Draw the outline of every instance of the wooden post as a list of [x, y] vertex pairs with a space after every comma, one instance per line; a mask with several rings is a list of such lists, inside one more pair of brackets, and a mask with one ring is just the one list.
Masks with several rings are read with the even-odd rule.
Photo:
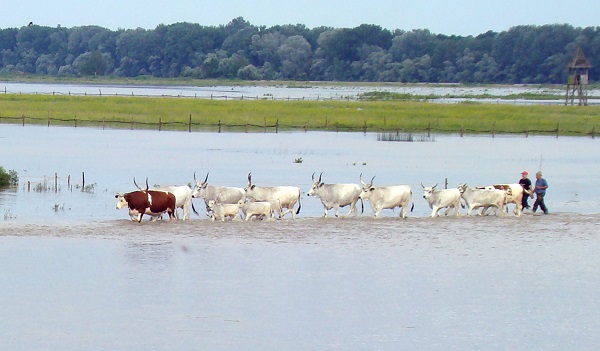
[[50, 118], [48, 118], [47, 122], [47, 126], [50, 127]]
[[218, 125], [218, 133], [221, 133], [221, 121], [219, 118]]
[[427, 135], [429, 139], [431, 132], [431, 122], [429, 122], [428, 125], [427, 131], [428, 131]]
[[74, 122], [74, 127], [77, 128], [77, 118], [75, 115]]
[[159, 117], [159, 121], [158, 126], [159, 127], [158, 130], [161, 131], [162, 127], [162, 119], [163, 118]]
[[556, 132], [556, 136], [558, 139], [559, 135], [559, 123], [557, 123]]
[[496, 122], [494, 120], [492, 127], [492, 136], [494, 139], [495, 135], [495, 126]]
[[30, 189], [31, 183], [29, 180], [27, 183], [27, 191], [30, 192]]
[[22, 126], [25, 126], [25, 116], [23, 113], [22, 118]]
[[266, 133], [267, 126], [266, 121], [266, 117], [264, 117], [264, 127], [263, 132]]
[[307, 133], [307, 124], [305, 121], [304, 128], [305, 133]]
[[328, 129], [328, 118], [326, 115], [325, 122], [325, 129]]
[[85, 186], [85, 174], [86, 173], [82, 172], [82, 185], [81, 190], [83, 193]]
[[[444, 186], [446, 190], [448, 187], [448, 178], [445, 178]], [[457, 208], [456, 210], [458, 210]]]
[[595, 137], [595, 126], [592, 127], [591, 136], [593, 140]]
[[54, 190], [55, 188], [55, 193], [57, 193], [58, 189], [57, 187], [58, 183], [58, 177], [56, 171], [55, 173], [55, 177], [54, 178], [55, 182], [54, 183], [55, 185]]
[[188, 132], [191, 133], [192, 120], [192, 116], [190, 113], [189, 117]]
[[134, 124], [134, 119], [132, 116], [131, 121], [130, 129], [133, 130]]
[[275, 132], [278, 133], [279, 124], [279, 121], [277, 118], [275, 127], [275, 129], [276, 127]]
[[68, 175], [67, 180], [67, 185], [68, 183], [67, 187], [70, 188], [71, 184], [70, 183], [70, 177], [71, 179], [70, 175]]
[[365, 119], [363, 129], [363, 133], [366, 134], [367, 130], [367, 123]]
[[461, 128], [460, 135], [462, 138], [464, 134], [464, 125], [461, 124]]

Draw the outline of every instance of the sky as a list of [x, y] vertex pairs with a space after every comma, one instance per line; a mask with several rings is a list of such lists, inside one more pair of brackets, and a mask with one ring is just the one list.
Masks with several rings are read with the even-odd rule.
[[[303, 24], [310, 28], [325, 26], [340, 28], [351, 28], [364, 24], [374, 24], [390, 30], [399, 29], [407, 31], [414, 29], [427, 29], [436, 34], [474, 36], [489, 31], [501, 32], [518, 25], [568, 24], [578, 27], [600, 26], [600, 7], [595, 0], [564, 1], [560, 0], [482, 0], [478, 1], [464, 0], [296, 0], [292, 1], [280, 0], [171, 0], [101, 0], [97, 1], [67, 0], [56, 1], [42, 0], [17, 1], [13, 0], [0, 0], [2, 11], [0, 18], [0, 28], [19, 28], [31, 22], [38, 25], [53, 27], [60, 26], [69, 28], [88, 25], [97, 25], [111, 30], [140, 28], [153, 29], [160, 24], [166, 25], [181, 22], [187, 22], [210, 26], [226, 25], [234, 18], [241, 16], [253, 25], [270, 27], [275, 25], [294, 24]], [[579, 4], [577, 8], [568, 8], [575, 3]]]

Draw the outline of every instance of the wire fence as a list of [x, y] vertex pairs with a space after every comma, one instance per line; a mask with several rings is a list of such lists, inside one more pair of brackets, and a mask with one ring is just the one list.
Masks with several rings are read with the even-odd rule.
[[[39, 95], [62, 96], [87, 96], [106, 97], [110, 96], [119, 97], [162, 98], [183, 98], [234, 101], [270, 100], [273, 101], [400, 101], [387, 98], [381, 98], [365, 97], [358, 93], [350, 93], [342, 95], [337, 95], [323, 96], [319, 95], [299, 96], [278, 96], [271, 94], [258, 95], [240, 94], [207, 94], [186, 94], [182, 93], [174, 94], [144, 94], [137, 92], [125, 93], [121, 92], [109, 93], [104, 93], [99, 88], [98, 93], [84, 92], [73, 92], [69, 91], [65, 92], [54, 91], [48, 92], [18, 92], [8, 91], [6, 87], [0, 93], [17, 95], [24, 94]], [[505, 99], [500, 97], [490, 98], [462, 97], [451, 97], [443, 96], [422, 98], [417, 95], [400, 100], [434, 102], [432, 103], [452, 104], [469, 102], [473, 102], [485, 104], [501, 104], [526, 106], [531, 105], [540, 105], [557, 106], [566, 104], [564, 98], [548, 100], [537, 99], [533, 100], [529, 99]], [[586, 105], [600, 105], [600, 99], [591, 98], [587, 100]], [[573, 105], [570, 101], [568, 104]]]
[[81, 177], [81, 184], [72, 182], [74, 180], [71, 175], [63, 176], [59, 176], [57, 172], [52, 176], [19, 176], [19, 183], [26, 192], [51, 192], [58, 193], [64, 188], [71, 192], [75, 189], [79, 189], [83, 192], [93, 192], [95, 184], [85, 184], [85, 172], [82, 172]]
[[[273, 123], [269, 124], [265, 118], [263, 124], [247, 123], [224, 123], [220, 120], [216, 123], [201, 122], [193, 121], [191, 114], [187, 122], [165, 121], [160, 118], [157, 122], [147, 121], [135, 121], [132, 117], [131, 121], [83, 119], [73, 118], [33, 117], [23, 115], [19, 117], [0, 116], [0, 124], [5, 123], [27, 125], [34, 125], [86, 127], [117, 129], [144, 130], [202, 132], [210, 131], [219, 133], [226, 132], [251, 132], [278, 133], [282, 131], [321, 131], [344, 132], [385, 133], [398, 136], [402, 133], [424, 133], [429, 137], [433, 134], [458, 134], [462, 137], [466, 134], [489, 134], [493, 136], [505, 134], [515, 135], [522, 134], [526, 137], [530, 135], [581, 136], [587, 136], [595, 139], [595, 125], [588, 131], [564, 129], [558, 122], [555, 128], [547, 129], [501, 130], [496, 127], [496, 122], [492, 122], [489, 127], [480, 129], [460, 127], [452, 129], [438, 127], [429, 123], [420, 127], [392, 127], [388, 128], [371, 126], [365, 121], [362, 127], [342, 125], [336, 122], [331, 123], [326, 116], [320, 123], [311, 125], [307, 123], [299, 125], [281, 124], [278, 119]], [[382, 137], [381, 141], [415, 141], [415, 138], [406, 138]]]

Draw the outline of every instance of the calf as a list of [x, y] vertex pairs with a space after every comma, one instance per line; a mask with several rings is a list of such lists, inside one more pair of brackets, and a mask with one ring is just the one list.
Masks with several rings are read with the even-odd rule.
[[250, 220], [253, 217], [260, 218], [260, 219], [264, 218], [269, 219], [273, 218], [273, 207], [277, 207], [274, 202], [263, 201], [259, 202], [246, 202], [241, 204], [240, 208], [243, 214], [246, 221]]
[[225, 221], [226, 218], [231, 218], [232, 221], [238, 218], [239, 212], [239, 204], [217, 204], [214, 200], [210, 200], [207, 208], [211, 213], [211, 217], [213, 221], [218, 220]]

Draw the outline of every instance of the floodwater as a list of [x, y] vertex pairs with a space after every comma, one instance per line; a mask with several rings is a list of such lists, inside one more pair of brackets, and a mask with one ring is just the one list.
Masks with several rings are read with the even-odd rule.
[[[0, 165], [17, 171], [22, 179], [18, 188], [0, 192], [0, 276], [1, 348], [15, 350], [180, 350], [184, 349], [243, 350], [390, 350], [475, 349], [498, 350], [595, 350], [600, 340], [596, 332], [600, 326], [597, 269], [600, 263], [598, 175], [600, 165], [595, 138], [502, 136], [435, 136], [432, 142], [380, 142], [375, 134], [319, 132], [266, 134], [258, 133], [194, 133], [0, 125]], [[410, 184], [416, 209], [405, 220], [397, 219], [398, 211], [383, 210], [382, 218], [374, 219], [368, 204], [357, 218], [321, 218], [323, 210], [319, 200], [302, 195], [302, 208], [297, 221], [212, 222], [205, 219], [203, 202], [194, 200], [201, 217], [193, 215], [191, 221], [131, 223], [125, 210], [116, 211], [114, 193], [134, 190], [133, 177], [140, 183], [148, 176], [150, 184], [191, 184], [194, 172], [217, 185], [244, 186], [248, 172], [259, 185], [295, 185], [308, 192], [312, 172], [323, 173], [323, 182], [358, 182], [359, 173], [379, 185]], [[518, 181], [520, 171], [541, 169], [550, 185], [546, 200], [551, 215], [542, 215], [428, 218], [430, 211], [421, 194], [421, 185], [468, 183], [474, 185]], [[26, 184], [44, 182], [53, 188], [55, 172], [59, 177], [57, 191], [27, 191]], [[81, 192], [82, 174], [93, 189]], [[72, 189], [68, 189], [65, 178], [70, 174]]]

